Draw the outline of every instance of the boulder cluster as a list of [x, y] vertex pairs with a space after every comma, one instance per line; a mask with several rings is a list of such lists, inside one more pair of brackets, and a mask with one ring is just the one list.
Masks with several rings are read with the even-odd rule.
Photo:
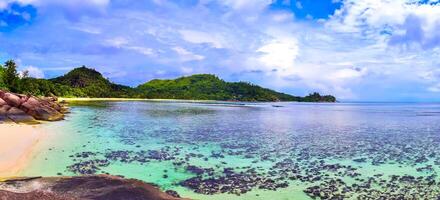
[[64, 119], [64, 113], [67, 113], [67, 108], [58, 102], [56, 97], [47, 97], [41, 98], [29, 95], [18, 94], [7, 92], [0, 90], [0, 121], [12, 121], [16, 123], [28, 123], [37, 122], [37, 120], [48, 121], [56, 121]]

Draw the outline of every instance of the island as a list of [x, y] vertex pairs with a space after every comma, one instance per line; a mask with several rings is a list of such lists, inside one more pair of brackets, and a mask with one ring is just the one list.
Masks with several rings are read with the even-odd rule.
[[101, 98], [126, 98], [149, 99], [168, 99], [201, 100], [234, 101], [261, 102], [290, 101], [301, 102], [336, 102], [336, 97], [329, 95], [321, 95], [315, 92], [305, 97], [296, 96], [279, 92], [246, 82], [227, 82], [211, 74], [198, 74], [182, 77], [176, 79], [164, 80], [155, 79], [135, 87], [131, 87], [113, 83], [96, 70], [84, 66], [76, 68], [64, 75], [53, 79], [39, 79], [29, 77], [25, 71], [20, 76], [17, 72], [17, 67], [15, 61], [9, 60], [0, 69], [0, 89], [18, 93], [39, 96], [78, 97]]

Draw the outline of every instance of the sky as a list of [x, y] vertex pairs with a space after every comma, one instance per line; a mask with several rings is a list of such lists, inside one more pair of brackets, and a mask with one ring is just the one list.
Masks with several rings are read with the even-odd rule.
[[202, 73], [215, 74], [227, 81], [245, 81], [295, 95], [304, 95], [315, 91], [325, 94], [331, 94], [344, 101], [409, 101], [440, 102], [440, 0], [167, 0], [0, 0], [0, 63], [12, 58], [20, 65], [19, 70], [28, 70], [31, 76], [38, 78], [52, 78], [63, 74], [76, 67], [84, 65], [94, 68], [116, 83], [135, 86], [155, 78], [163, 79]]

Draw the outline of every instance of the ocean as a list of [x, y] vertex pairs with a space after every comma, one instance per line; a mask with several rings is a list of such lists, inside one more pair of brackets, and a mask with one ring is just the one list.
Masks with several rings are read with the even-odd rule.
[[202, 103], [133, 101], [135, 102], [79, 102], [70, 104], [71, 113], [67, 115], [66, 120], [42, 125], [48, 134], [39, 144], [28, 167], [21, 172], [22, 176], [61, 176], [99, 174], [108, 174], [138, 179], [155, 184], [163, 190], [175, 190], [183, 197], [198, 199], [281, 199], [344, 198], [348, 199], [379, 198], [436, 198], [440, 195], [439, 178], [437, 174], [440, 170], [440, 104], [394, 103], [243, 103], [208, 102]]

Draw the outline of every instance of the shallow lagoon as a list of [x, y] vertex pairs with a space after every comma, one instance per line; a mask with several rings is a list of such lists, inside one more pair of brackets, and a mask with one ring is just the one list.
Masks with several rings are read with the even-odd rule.
[[108, 173], [155, 183], [165, 190], [176, 190], [181, 196], [199, 199], [308, 199], [313, 197], [326, 198], [400, 198], [437, 198], [440, 194], [439, 179], [438, 175], [440, 162], [440, 104], [349, 104], [264, 103], [252, 104], [131, 102], [83, 102], [71, 105], [71, 113], [65, 121], [44, 125], [50, 134], [35, 154], [31, 166], [21, 173], [26, 176], [42, 175], [47, 176]]

